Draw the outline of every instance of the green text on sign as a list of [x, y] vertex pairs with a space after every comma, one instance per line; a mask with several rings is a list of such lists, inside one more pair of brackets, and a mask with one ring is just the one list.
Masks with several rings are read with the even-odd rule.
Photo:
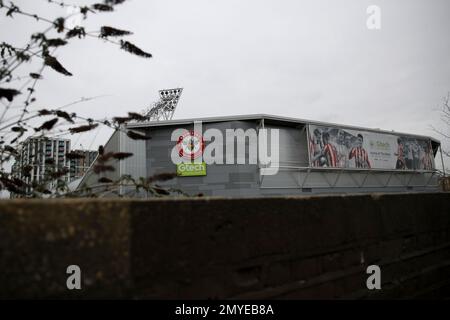
[[200, 163], [183, 163], [177, 164], [177, 176], [206, 176], [206, 164], [207, 163], [204, 162]]

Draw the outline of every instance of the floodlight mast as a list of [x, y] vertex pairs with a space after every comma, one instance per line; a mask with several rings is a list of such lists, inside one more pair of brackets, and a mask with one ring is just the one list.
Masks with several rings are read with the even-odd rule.
[[172, 119], [179, 100], [182, 92], [183, 88], [175, 88], [173, 89], [164, 89], [159, 91], [160, 100], [154, 103], [151, 108], [150, 108], [145, 112], [145, 116], [151, 121], [171, 120]]

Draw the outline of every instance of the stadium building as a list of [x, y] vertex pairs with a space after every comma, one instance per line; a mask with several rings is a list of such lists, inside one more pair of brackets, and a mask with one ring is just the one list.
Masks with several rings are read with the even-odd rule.
[[[412, 191], [416, 192], [439, 191], [438, 180], [440, 172], [436, 170], [435, 159], [442, 162], [442, 153], [439, 154], [440, 142], [431, 137], [343, 125], [259, 114], [260, 115], [217, 117], [200, 119], [169, 120], [128, 123], [114, 133], [104, 147], [105, 152], [121, 152], [134, 153], [131, 157], [121, 161], [114, 160], [110, 164], [115, 170], [94, 174], [95, 161], [81, 181], [77, 189], [102, 186], [99, 180], [102, 176], [116, 182], [121, 176], [128, 175], [137, 180], [141, 177], [147, 177], [162, 173], [176, 173], [178, 177], [160, 184], [165, 187], [180, 190], [191, 195], [200, 194], [211, 196], [243, 196], [302, 195], [322, 193], [394, 192]], [[268, 155], [277, 150], [278, 156], [269, 163], [254, 158], [255, 145], [259, 149], [267, 147]], [[212, 163], [203, 158], [204, 153], [210, 153], [208, 145], [215, 143], [213, 156], [225, 160]], [[147, 140], [132, 140], [127, 134], [130, 130], [151, 138]], [[121, 186], [115, 192], [124, 195], [131, 194], [134, 187]], [[265, 131], [269, 137], [264, 145], [259, 144], [259, 133]], [[237, 132], [244, 135], [244, 149], [240, 144]], [[267, 175], [267, 170], [272, 168], [277, 169]]]

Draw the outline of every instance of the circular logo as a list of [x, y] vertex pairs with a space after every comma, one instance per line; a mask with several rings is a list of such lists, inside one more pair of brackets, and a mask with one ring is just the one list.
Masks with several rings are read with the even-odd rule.
[[185, 133], [179, 137], [176, 147], [177, 147], [179, 156], [186, 159], [192, 160], [197, 158], [203, 153], [204, 147], [204, 141], [202, 135], [192, 130]]

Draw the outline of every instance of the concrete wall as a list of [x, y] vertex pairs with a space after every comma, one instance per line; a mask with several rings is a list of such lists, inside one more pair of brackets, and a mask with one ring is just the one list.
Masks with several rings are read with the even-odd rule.
[[[450, 297], [450, 193], [434, 193], [430, 194], [408, 194], [238, 199], [215, 199], [211, 198], [152, 200], [84, 200], [13, 200], [0, 202], [0, 298], [155, 298], [159, 299], [178, 298], [373, 298]], [[83, 290], [78, 291], [66, 290], [66, 267], [73, 264], [79, 265], [82, 271]], [[381, 268], [382, 290], [374, 292], [366, 288], [366, 266], [377, 263]]]

